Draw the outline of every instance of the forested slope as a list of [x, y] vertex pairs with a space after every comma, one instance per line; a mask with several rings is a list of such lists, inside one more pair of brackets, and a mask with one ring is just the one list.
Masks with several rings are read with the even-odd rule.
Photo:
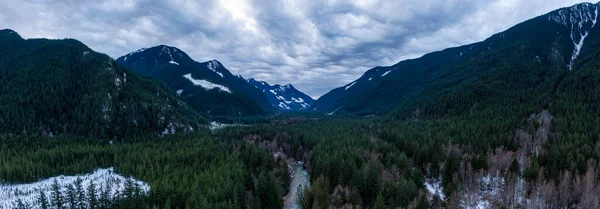
[[59, 40], [35, 39], [24, 40], [13, 30], [1, 30], [0, 35], [0, 110], [0, 134], [19, 135], [39, 135], [50, 136], [62, 134], [68, 134], [111, 138], [117, 136], [129, 136], [137, 134], [155, 134], [190, 131], [198, 129], [206, 121], [178, 99], [163, 86], [152, 80], [141, 76], [125, 68], [106, 55], [95, 52], [76, 40], [71, 39]]

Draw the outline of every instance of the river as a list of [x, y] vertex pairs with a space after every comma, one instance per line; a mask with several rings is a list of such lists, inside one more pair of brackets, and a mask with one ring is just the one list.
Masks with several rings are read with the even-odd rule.
[[310, 187], [310, 177], [308, 173], [304, 168], [301, 162], [299, 162], [294, 165], [295, 166], [292, 175], [292, 179], [290, 185], [290, 190], [288, 194], [284, 198], [284, 209], [299, 209], [298, 201], [297, 200], [298, 194], [297, 194], [299, 185], [302, 185], [302, 187]]

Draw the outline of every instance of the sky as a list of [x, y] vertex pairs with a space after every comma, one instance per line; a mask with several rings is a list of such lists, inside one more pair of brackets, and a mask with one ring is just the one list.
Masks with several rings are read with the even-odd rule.
[[584, 1], [574, 0], [343, 0], [106, 0], [0, 0], [0, 28], [13, 29], [25, 38], [76, 38], [94, 50], [116, 58], [143, 47], [150, 47], [163, 44], [178, 47], [197, 61], [219, 60], [232, 73], [276, 84], [290, 83], [313, 98], [317, 98], [331, 90], [351, 82], [373, 67], [391, 65], [406, 59], [419, 57], [430, 52], [480, 41], [494, 34], [505, 30], [518, 23], [562, 7], [570, 6]]

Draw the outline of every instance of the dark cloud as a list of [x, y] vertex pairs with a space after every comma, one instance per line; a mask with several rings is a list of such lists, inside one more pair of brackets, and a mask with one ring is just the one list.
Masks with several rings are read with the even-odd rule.
[[162, 44], [173, 45], [185, 51], [198, 61], [217, 59], [233, 72], [273, 83], [290, 83], [314, 97], [320, 96], [333, 88], [341, 86], [359, 77], [367, 70], [375, 66], [390, 65], [408, 58], [414, 58], [429, 52], [482, 40], [515, 24], [558, 8], [582, 2], [578, 0], [435, 0], [359, 0], [353, 1], [331, 0], [326, 1], [292, 0], [177, 0], [162, 1], [154, 0], [22, 0], [18, 1], [0, 0], [0, 28], [12, 28], [27, 38], [77, 38], [97, 51], [106, 53], [115, 58], [140, 48]]

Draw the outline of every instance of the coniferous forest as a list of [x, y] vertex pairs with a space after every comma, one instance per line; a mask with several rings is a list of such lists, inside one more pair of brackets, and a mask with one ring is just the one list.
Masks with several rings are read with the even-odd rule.
[[[24, 39], [13, 30], [0, 30], [0, 198], [11, 199], [8, 203], [0, 199], [0, 208], [78, 209], [83, 208], [156, 208], [188, 209], [220, 208], [259, 209], [282, 208], [320, 209], [375, 208], [600, 208], [600, 29], [594, 27], [600, 4], [581, 4], [529, 20], [479, 43], [436, 52], [395, 65], [404, 68], [393, 72], [375, 68], [353, 83], [332, 91], [315, 102], [315, 108], [275, 113], [264, 111], [248, 97], [241, 95], [245, 107], [237, 107], [225, 92], [189, 84], [189, 88], [209, 98], [184, 98], [173, 88], [157, 79], [138, 74], [105, 55], [94, 51], [77, 40]], [[588, 35], [584, 47], [578, 56], [572, 56], [572, 30], [554, 22], [557, 14], [571, 16]], [[210, 101], [211, 108], [224, 110], [212, 116], [209, 111], [201, 112], [203, 101]], [[110, 170], [111, 178], [93, 177], [101, 168]], [[382, 81], [364, 84], [371, 74], [377, 74]], [[235, 112], [251, 106], [257, 110], [235, 116]], [[393, 92], [394, 97], [380, 97], [382, 92]], [[207, 67], [205, 74], [220, 79]], [[159, 69], [174, 69], [178, 67], [160, 65]], [[535, 39], [547, 33], [558, 35]]]

